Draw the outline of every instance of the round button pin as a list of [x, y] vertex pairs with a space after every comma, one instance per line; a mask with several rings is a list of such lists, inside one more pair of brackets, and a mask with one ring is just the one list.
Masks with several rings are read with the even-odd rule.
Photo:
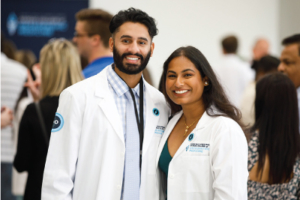
[[191, 133], [188, 138], [189, 141], [193, 140], [194, 136], [194, 135], [195, 134]]
[[156, 108], [153, 109], [153, 114], [157, 116], [159, 115], [159, 110]]

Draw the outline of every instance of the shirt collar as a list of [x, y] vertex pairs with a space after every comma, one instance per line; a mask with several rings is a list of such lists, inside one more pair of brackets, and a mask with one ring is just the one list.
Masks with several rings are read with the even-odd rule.
[[[119, 76], [114, 70], [113, 68], [113, 64], [111, 64], [108, 68], [107, 73], [108, 81], [111, 86], [117, 95], [119, 97], [125, 94], [129, 89], [127, 85]], [[132, 89], [136, 96], [139, 97], [140, 94], [139, 93], [140, 90], [139, 83]], [[143, 81], [143, 82], [145, 81], [142, 75]], [[145, 90], [145, 83], [144, 85], [144, 92]]]

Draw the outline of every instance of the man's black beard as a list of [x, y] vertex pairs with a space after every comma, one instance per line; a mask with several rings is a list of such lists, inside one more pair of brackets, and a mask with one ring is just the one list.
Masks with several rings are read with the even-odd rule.
[[[140, 54], [136, 53], [136, 54], [129, 53], [125, 53], [121, 55], [120, 55], [115, 46], [113, 48], [113, 57], [115, 66], [122, 72], [123, 72], [130, 75], [137, 74], [144, 70], [146, 67], [150, 58], [151, 54], [151, 50], [149, 50], [149, 52], [145, 58]], [[132, 64], [126, 64], [126, 66], [123, 65], [123, 61], [126, 56], [130, 56], [128, 55], [134, 55], [139, 57], [141, 62], [141, 64], [140, 65]]]

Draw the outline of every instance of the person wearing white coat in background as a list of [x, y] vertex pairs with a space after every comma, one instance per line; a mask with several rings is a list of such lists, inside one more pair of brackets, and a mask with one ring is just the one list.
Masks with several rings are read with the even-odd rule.
[[[127, 100], [114, 84], [119, 83], [127, 89], [132, 88], [135, 93], [142, 76], [142, 71], [146, 66], [154, 48], [153, 38], [157, 31], [154, 20], [142, 11], [131, 8], [115, 15], [110, 24], [110, 29], [112, 36], [109, 43], [111, 49], [114, 53], [114, 64], [108, 66], [98, 74], [62, 91], [59, 101], [59, 105], [52, 132], [44, 174], [42, 193], [42, 200], [54, 199], [58, 200], [63, 199], [86, 200], [121, 200], [124, 196], [126, 189], [123, 185], [129, 177], [126, 171], [126, 156], [128, 148], [126, 140], [128, 136], [126, 120], [128, 110], [123, 110], [122, 106]], [[153, 193], [157, 184], [155, 162], [158, 145], [169, 117], [169, 110], [162, 94], [143, 80], [144, 102], [144, 113], [139, 114], [144, 116], [144, 136], [141, 157], [141, 169], [139, 186], [135, 192], [139, 192], [139, 199], [144, 200], [159, 199], [158, 194]], [[138, 157], [131, 160], [140, 159], [140, 150], [138, 146]]]
[[158, 178], [160, 177], [160, 185], [156, 191], [161, 193], [160, 200], [178, 200], [219, 200], [224, 199], [229, 200], [243, 200], [247, 199], [247, 182], [248, 176], [247, 163], [248, 155], [246, 138], [242, 129], [243, 125], [240, 122], [240, 113], [235, 107], [231, 105], [208, 62], [199, 50], [193, 47], [190, 46], [186, 47], [182, 47], [174, 51], [164, 64], [163, 78], [163, 92], [172, 109], [172, 113], [175, 114], [168, 124], [159, 146], [156, 162]]
[[238, 39], [234, 36], [228, 36], [222, 40], [222, 48], [223, 54], [222, 58], [219, 63], [215, 66], [214, 70], [229, 100], [235, 107], [240, 108], [241, 98], [243, 94], [245, 89], [250, 82], [254, 80], [254, 74], [255, 76], [254, 70], [250, 68], [250, 64], [244, 61], [237, 55], [238, 45]]

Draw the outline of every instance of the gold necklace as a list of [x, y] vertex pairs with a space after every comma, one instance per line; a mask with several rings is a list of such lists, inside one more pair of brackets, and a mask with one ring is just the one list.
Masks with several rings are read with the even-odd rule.
[[186, 123], [186, 119], [185, 117], [185, 122], [184, 122], [186, 127], [185, 132], [183, 136], [185, 136], [187, 134], [188, 130], [197, 120], [197, 119], [190, 125], [188, 126]]

